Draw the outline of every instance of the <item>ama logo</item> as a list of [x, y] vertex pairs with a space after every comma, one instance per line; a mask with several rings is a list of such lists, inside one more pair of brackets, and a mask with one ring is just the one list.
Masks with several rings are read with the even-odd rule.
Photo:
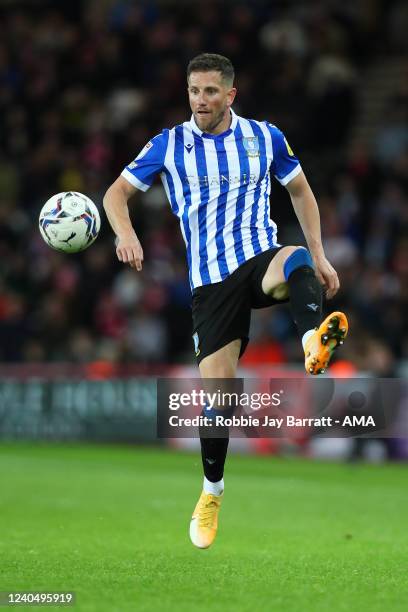
[[364, 416], [351, 415], [353, 416], [345, 416], [342, 423], [343, 426], [358, 427], [375, 427], [376, 424], [373, 416], [369, 415], [369, 416], [362, 415]]

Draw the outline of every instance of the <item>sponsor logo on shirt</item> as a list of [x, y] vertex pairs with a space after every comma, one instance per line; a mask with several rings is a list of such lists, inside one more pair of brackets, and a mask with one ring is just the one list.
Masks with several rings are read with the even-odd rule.
[[185, 175], [184, 182], [189, 184], [190, 187], [197, 187], [201, 186], [210, 187], [215, 186], [236, 185], [234, 186], [243, 185], [256, 185], [259, 180], [259, 174], [248, 174], [244, 173], [240, 175], [201, 175], [197, 176]]

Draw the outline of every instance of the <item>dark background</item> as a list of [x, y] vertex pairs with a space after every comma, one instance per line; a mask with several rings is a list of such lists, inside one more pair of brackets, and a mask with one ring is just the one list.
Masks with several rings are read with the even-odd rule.
[[[107, 187], [153, 135], [189, 118], [185, 74], [188, 61], [203, 50], [227, 55], [235, 64], [238, 93], [234, 109], [240, 115], [275, 122], [285, 133], [315, 192], [320, 208], [326, 254], [339, 273], [343, 288], [325, 310], [343, 308], [350, 318], [352, 332], [342, 354], [348, 368], [387, 376], [407, 372], [408, 184], [408, 4], [396, 1], [324, 2], [131, 2], [127, 1], [13, 2], [0, 3], [0, 359], [4, 362], [91, 362], [155, 364], [193, 363], [190, 316], [190, 298], [183, 245], [176, 218], [172, 216], [160, 184], [132, 200], [132, 215], [145, 252], [145, 266], [141, 275], [117, 263], [112, 233], [103, 215], [101, 236], [88, 251], [70, 257], [50, 250], [41, 240], [36, 223], [43, 203], [58, 191], [75, 190], [88, 194], [100, 208]], [[284, 306], [253, 314], [252, 343], [243, 363], [302, 363], [302, 355], [288, 309]], [[271, 198], [271, 217], [278, 223], [280, 243], [293, 244], [303, 241], [286, 190], [274, 181]]]

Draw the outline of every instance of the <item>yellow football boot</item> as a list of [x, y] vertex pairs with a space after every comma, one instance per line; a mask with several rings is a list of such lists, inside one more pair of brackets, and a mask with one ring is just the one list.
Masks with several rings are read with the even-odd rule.
[[203, 491], [194, 510], [190, 524], [190, 538], [192, 542], [196, 547], [204, 549], [209, 547], [213, 542], [216, 535], [218, 524], [218, 515], [221, 505], [223, 495], [217, 496], [212, 494], [208, 494]]
[[307, 372], [313, 375], [322, 374], [328, 366], [331, 358], [335, 349], [344, 342], [348, 332], [348, 323], [346, 315], [341, 312], [333, 312], [326, 318], [306, 342], [305, 347], [305, 368]]

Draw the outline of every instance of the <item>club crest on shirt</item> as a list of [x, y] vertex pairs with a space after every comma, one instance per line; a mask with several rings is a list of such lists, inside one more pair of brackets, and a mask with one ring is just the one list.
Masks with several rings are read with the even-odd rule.
[[247, 153], [248, 157], [259, 157], [260, 153], [259, 152], [259, 142], [257, 137], [243, 137], [243, 145]]

